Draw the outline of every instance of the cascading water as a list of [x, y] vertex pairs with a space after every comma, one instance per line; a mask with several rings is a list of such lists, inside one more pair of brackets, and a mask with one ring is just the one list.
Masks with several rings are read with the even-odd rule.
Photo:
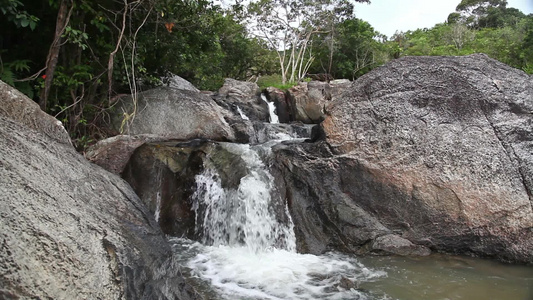
[[155, 217], [156, 222], [159, 222], [161, 211], [161, 206], [162, 198], [161, 191], [162, 173], [162, 169], [159, 169], [159, 171], [157, 175], [157, 181], [155, 181], [160, 183], [159, 189], [156, 194], [156, 206], [154, 214], [154, 219]]
[[295, 239], [291, 224], [285, 225], [278, 222], [270, 210], [271, 198], [271, 192], [274, 182], [272, 175], [268, 172], [258, 155], [249, 145], [229, 144], [223, 144], [226, 150], [240, 156], [246, 164], [248, 174], [242, 178], [237, 190], [223, 190], [219, 176], [211, 166], [205, 166], [204, 172], [196, 176], [197, 189], [193, 196], [193, 205], [198, 214], [200, 205], [205, 206], [202, 224], [197, 224], [197, 231], [203, 231], [203, 243], [215, 246], [243, 246], [255, 253], [261, 252], [274, 247], [285, 249], [289, 251], [295, 251]]
[[279, 123], [279, 119], [276, 113], [275, 114], [276, 108], [274, 102], [269, 102], [265, 94], [262, 93], [261, 95], [261, 99], [268, 104], [269, 110], [270, 119], [270, 123]]
[[274, 179], [260, 155], [269, 155], [271, 146], [277, 142], [254, 146], [224, 143], [220, 144], [225, 150], [240, 157], [244, 162], [246, 169], [246, 175], [242, 177], [237, 188], [224, 188], [220, 174], [208, 159], [204, 162], [204, 171], [196, 176], [196, 191], [193, 195], [193, 209], [197, 212], [196, 227], [201, 243], [175, 238], [170, 241], [175, 243], [176, 252], [193, 275], [208, 283], [216, 291], [218, 299], [367, 299], [367, 296], [356, 288], [359, 282], [385, 276], [385, 272], [376, 272], [365, 267], [352, 257], [332, 253], [321, 256], [296, 253], [296, 241], [292, 222], [287, 207], [279, 195], [275, 193]]
[[[203, 171], [195, 176], [196, 190], [192, 196], [193, 208], [196, 212], [196, 229], [199, 242], [181, 238], [169, 238], [181, 271], [199, 294], [199, 299], [257, 299], [342, 299], [375, 300], [468, 299], [530, 299], [533, 294], [533, 274], [529, 266], [520, 267], [502, 266], [495, 262], [470, 259], [462, 257], [436, 256], [425, 258], [383, 257], [360, 257], [331, 253], [319, 256], [296, 253], [294, 229], [287, 207], [276, 192], [275, 181], [262, 159], [269, 155], [271, 146], [280, 141], [273, 141], [257, 146], [221, 143], [212, 149], [223, 150], [223, 156], [232, 155], [238, 156], [242, 164], [231, 158], [232, 166], [228, 169], [219, 169], [219, 161], [208, 149]], [[238, 172], [240, 180], [228, 182], [228, 173], [244, 167], [245, 172]]]
[[243, 120], [249, 120], [249, 117], [244, 114], [244, 113], [239, 106], [237, 106], [237, 110], [240, 116]]

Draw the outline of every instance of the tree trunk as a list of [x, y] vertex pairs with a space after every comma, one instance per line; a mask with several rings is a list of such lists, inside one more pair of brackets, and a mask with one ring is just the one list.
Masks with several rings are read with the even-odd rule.
[[71, 2], [70, 0], [63, 0], [60, 4], [57, 18], [56, 23], [55, 34], [54, 39], [50, 47], [49, 52], [47, 57], [44, 87], [41, 92], [40, 99], [40, 106], [43, 111], [47, 111], [48, 102], [48, 98], [53, 80], [55, 69], [57, 65], [60, 50], [61, 46], [62, 35], [65, 28], [69, 21], [71, 11], [72, 10], [68, 11], [68, 7]]

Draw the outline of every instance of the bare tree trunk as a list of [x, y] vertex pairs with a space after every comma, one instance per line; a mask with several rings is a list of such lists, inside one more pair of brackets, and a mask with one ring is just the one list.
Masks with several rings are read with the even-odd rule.
[[328, 77], [327, 81], [328, 83], [330, 82], [330, 78], [333, 78], [331, 70], [332, 70], [333, 61], [333, 57], [335, 49], [335, 29], [334, 25], [335, 25], [332, 21], [331, 33], [329, 57], [328, 70]]
[[[47, 56], [45, 78], [44, 87], [41, 92], [40, 99], [40, 106], [43, 111], [46, 111], [48, 104], [48, 98], [52, 84], [53, 80], [54, 73], [58, 62], [59, 53], [61, 48], [62, 35], [69, 21], [73, 6], [70, 0], [63, 0], [60, 4], [58, 14], [56, 21], [55, 35]], [[69, 11], [67, 11], [70, 3], [71, 7]]]

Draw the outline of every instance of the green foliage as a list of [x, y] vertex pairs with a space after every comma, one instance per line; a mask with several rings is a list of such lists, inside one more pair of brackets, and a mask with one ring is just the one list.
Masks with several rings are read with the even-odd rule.
[[0, 79], [6, 83], [16, 88], [20, 91], [25, 94], [30, 98], [34, 96], [33, 87], [27, 82], [21, 82], [17, 80], [20, 74], [27, 73], [30, 69], [30, 61], [26, 59], [12, 61], [7, 63], [3, 63], [0, 55]]
[[384, 63], [389, 57], [388, 50], [384, 43], [377, 41], [384, 38], [367, 22], [356, 18], [350, 18], [335, 25], [332, 30], [325, 34], [319, 35], [313, 44], [313, 52], [316, 58], [309, 71], [311, 74], [328, 73], [333, 78], [340, 78], [355, 79], [366, 73], [375, 67]]
[[[73, 29], [70, 25], [65, 28], [64, 34], [61, 36], [64, 38], [69, 42], [75, 44], [83, 50], [84, 50], [88, 47], [87, 42], [87, 41], [89, 37], [87, 33], [80, 31], [82, 30]], [[98, 27], [99, 31], [102, 27]]]
[[0, 0], [0, 10], [4, 16], [6, 16], [8, 21], [14, 23], [18, 28], [22, 28], [29, 27], [32, 31], [36, 28], [37, 23], [40, 19], [35, 16], [30, 14], [26, 11], [21, 9], [24, 5], [23, 3], [18, 0]]
[[[446, 24], [438, 24], [432, 28], [399, 33], [389, 41], [366, 22], [352, 17], [353, 3], [345, 0], [307, 1], [279, 0], [260, 0], [248, 7], [239, 2], [230, 10], [225, 10], [207, 0], [170, 0], [126, 1], [105, 0], [93, 1], [68, 1], [69, 21], [58, 40], [60, 49], [56, 68], [49, 80], [53, 78], [48, 101], [48, 112], [62, 120], [80, 152], [89, 144], [109, 134], [101, 129], [107, 118], [110, 102], [116, 95], [141, 91], [161, 84], [163, 78], [174, 73], [190, 81], [200, 89], [217, 90], [227, 77], [243, 80], [258, 78], [258, 84], [263, 88], [270, 86], [287, 89], [296, 83], [280, 84], [304, 78], [306, 68], [310, 68], [308, 73], [327, 73], [330, 77], [354, 79], [392, 58], [408, 55], [460, 55], [482, 52], [529, 73], [533, 72], [533, 16], [526, 16], [515, 9], [506, 7], [507, 2], [502, 0], [465, 0], [460, 3], [458, 10], [450, 15]], [[54, 42], [55, 28], [61, 1], [0, 0], [0, 79], [22, 91], [37, 101], [45, 84], [43, 69], [47, 64], [48, 52]], [[265, 35], [259, 36], [245, 25], [251, 14], [262, 22]], [[287, 4], [287, 20], [298, 20], [302, 21], [282, 25], [274, 12], [281, 9]], [[271, 39], [280, 33], [287, 33], [287, 39], [280, 42]], [[123, 17], [127, 23], [123, 29]]]
[[475, 7], [479, 13], [482, 7], [483, 14], [479, 15], [475, 27], [471, 26], [471, 22], [464, 19], [457, 19], [451, 14], [449, 18], [454, 21], [444, 24], [438, 24], [429, 29], [409, 31], [398, 36], [391, 42], [397, 47], [399, 55], [465, 55], [475, 53], [484, 53], [495, 59], [527, 72], [531, 72], [531, 65], [533, 61], [533, 16], [527, 16], [513, 8], [506, 8], [506, 1], [463, 1], [461, 8]]

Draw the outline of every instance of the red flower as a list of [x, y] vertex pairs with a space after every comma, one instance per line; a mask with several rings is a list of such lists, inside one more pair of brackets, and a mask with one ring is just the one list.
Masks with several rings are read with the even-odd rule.
[[41, 78], [46, 79], [46, 75], [42, 75]]

